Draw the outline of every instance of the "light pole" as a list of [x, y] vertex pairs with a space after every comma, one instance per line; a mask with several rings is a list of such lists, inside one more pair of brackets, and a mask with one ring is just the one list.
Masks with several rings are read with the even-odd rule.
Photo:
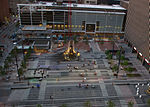
[[121, 58], [122, 48], [120, 48], [119, 53], [119, 57], [118, 61], [119, 59], [118, 64], [117, 76], [116, 76], [118, 79], [118, 76], [120, 65]]
[[23, 60], [24, 58], [24, 43], [23, 45], [24, 41], [23, 43], [24, 39], [23, 34], [22, 32], [22, 48]]
[[18, 65], [17, 54], [17, 48], [16, 43], [14, 48], [15, 50], [15, 55], [14, 53], [16, 63], [17, 71], [19, 82], [21, 80], [20, 77], [19, 69]]

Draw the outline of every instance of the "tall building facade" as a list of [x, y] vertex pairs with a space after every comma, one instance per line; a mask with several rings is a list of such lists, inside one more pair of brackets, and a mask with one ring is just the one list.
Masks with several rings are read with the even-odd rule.
[[149, 30], [150, 24], [150, 13], [149, 15], [150, 9], [149, 11], [150, 0], [130, 0], [129, 3], [127, 15], [127, 19], [125, 31], [125, 38], [129, 44], [129, 45], [133, 47], [133, 52], [137, 53], [137, 58], [140, 59], [144, 66], [148, 69], [149, 69], [150, 65], [150, 28]]
[[71, 7], [72, 7], [71, 16], [71, 21], [72, 25], [68, 25], [68, 4], [58, 5], [55, 3], [48, 2], [44, 4], [36, 3], [38, 4], [18, 4], [19, 21], [21, 26], [26, 26], [24, 25], [32, 26], [34, 25], [39, 26], [43, 26], [47, 28], [45, 29], [49, 29], [53, 32], [58, 32], [67, 33], [69, 28], [71, 27], [72, 31], [72, 32], [77, 33], [78, 31], [81, 35], [81, 33], [95, 35], [102, 35], [107, 33], [107, 36], [116, 34], [117, 35], [121, 36], [124, 35], [123, 25], [126, 9], [123, 8], [119, 6], [112, 6], [94, 5], [76, 4], [72, 4]]
[[[30, 3], [30, 2], [33, 2], [37, 0], [6, 0], [6, 1], [9, 1], [9, 9], [11, 14], [17, 15], [17, 4], [22, 4], [22, 3]], [[4, 0], [5, 1], [5, 0]]]
[[9, 9], [8, 0], [1, 0], [0, 3], [0, 23], [4, 23], [7, 19], [9, 16]]

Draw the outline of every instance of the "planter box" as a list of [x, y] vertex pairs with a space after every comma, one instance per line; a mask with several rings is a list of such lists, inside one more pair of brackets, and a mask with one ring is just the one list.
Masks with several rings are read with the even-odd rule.
[[128, 77], [141, 77], [141, 75], [139, 74], [127, 74]]

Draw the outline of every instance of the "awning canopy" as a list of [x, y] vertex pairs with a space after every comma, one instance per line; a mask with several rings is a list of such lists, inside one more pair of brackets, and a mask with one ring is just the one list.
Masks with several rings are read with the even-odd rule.
[[39, 31], [40, 30], [41, 31], [45, 31], [46, 30], [46, 26], [42, 26], [32, 25], [27, 25], [23, 27], [22, 30], [25, 31]]

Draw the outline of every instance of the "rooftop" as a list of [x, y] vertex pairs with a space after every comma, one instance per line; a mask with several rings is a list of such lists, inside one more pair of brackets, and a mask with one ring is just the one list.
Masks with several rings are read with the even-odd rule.
[[[72, 2], [71, 7], [86, 8], [102, 9], [107, 9], [122, 10], [127, 10], [119, 5], [96, 5], [82, 4], [73, 4]], [[71, 6], [67, 4], [69, 3], [64, 3], [61, 5], [57, 5], [56, 3], [48, 2], [43, 2], [41, 3], [40, 1], [39, 3], [31, 4], [16, 4], [19, 6], [43, 6], [58, 7], [67, 7]]]

